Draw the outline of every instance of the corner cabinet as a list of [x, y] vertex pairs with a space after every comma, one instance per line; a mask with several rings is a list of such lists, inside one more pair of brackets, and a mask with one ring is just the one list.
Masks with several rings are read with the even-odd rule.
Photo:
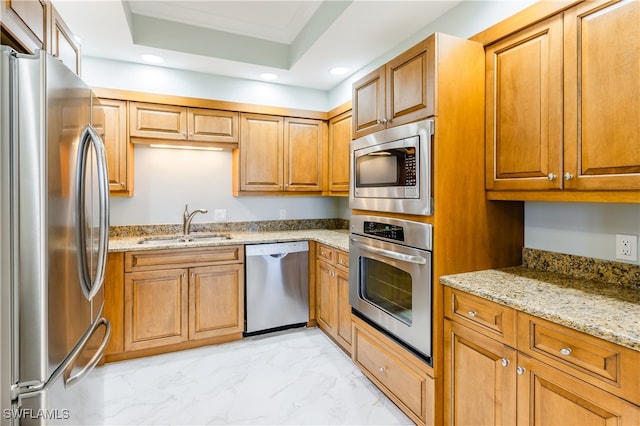
[[128, 252], [118, 259], [117, 254], [111, 254], [109, 259], [110, 265], [106, 281], [105, 306], [106, 313], [113, 319], [113, 339], [106, 354], [106, 361], [114, 361], [241, 339], [244, 328], [244, 246], [221, 246], [217, 247], [155, 250]]
[[321, 244], [317, 244], [316, 273], [317, 320], [319, 328], [336, 341], [340, 347], [350, 354], [352, 347], [352, 331], [351, 308], [349, 301], [349, 258], [348, 253]]
[[104, 113], [104, 123], [97, 123], [96, 128], [102, 134], [106, 149], [110, 194], [116, 195], [133, 196], [133, 165], [134, 157], [133, 145], [129, 143], [127, 120], [127, 101], [108, 99], [100, 99], [101, 108]]
[[352, 100], [353, 104], [353, 138], [355, 139], [383, 129], [419, 120], [435, 114], [435, 49], [437, 35], [433, 35], [409, 49], [383, 66], [375, 70], [353, 84]]
[[327, 134], [327, 124], [321, 120], [275, 116], [259, 114], [243, 113], [240, 117], [241, 137], [237, 152], [234, 153], [234, 195], [254, 195], [261, 192], [270, 193], [321, 193], [323, 180], [323, 150], [326, 144]]
[[567, 328], [466, 293], [445, 288], [445, 425], [490, 424], [571, 425], [598, 424], [637, 425], [640, 421], [640, 378], [635, 372], [640, 361], [640, 353]]
[[348, 110], [330, 119], [328, 126], [329, 132], [328, 143], [327, 166], [325, 166], [327, 182], [325, 189], [329, 195], [347, 195], [349, 190], [350, 174], [349, 176], [350, 147], [350, 143], [352, 139], [352, 111]]
[[486, 46], [486, 186], [489, 198], [501, 199], [640, 202], [640, 69], [636, 64], [640, 62], [640, 34], [637, 29], [640, 16], [640, 4], [636, 1], [583, 2]]

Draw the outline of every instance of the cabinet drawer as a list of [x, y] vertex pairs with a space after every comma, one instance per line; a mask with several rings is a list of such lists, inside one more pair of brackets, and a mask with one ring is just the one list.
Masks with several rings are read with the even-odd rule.
[[317, 257], [328, 261], [331, 263], [333, 263], [335, 256], [335, 251], [331, 248], [322, 244], [318, 244]]
[[182, 268], [207, 264], [218, 264], [239, 263], [243, 262], [244, 252], [244, 246], [221, 246], [215, 247], [155, 250], [127, 252], [125, 255], [125, 271], [130, 272], [138, 270], [163, 269], [169, 269], [177, 265]]
[[[426, 364], [420, 368], [418, 359], [412, 360], [408, 358], [413, 356], [399, 348], [397, 344], [386, 339], [378, 338], [378, 332], [374, 330], [370, 331], [359, 319], [354, 321], [352, 356], [353, 360], [371, 380], [415, 422], [420, 425], [432, 423], [434, 394], [434, 380], [426, 374]], [[407, 357], [402, 356], [407, 353]]]
[[637, 367], [640, 363], [640, 353], [566, 327], [523, 313], [518, 313], [518, 346], [519, 350], [597, 386], [640, 405], [640, 376], [637, 372]]
[[343, 268], [347, 270], [348, 270], [349, 266], [349, 257], [348, 253], [338, 250], [336, 250], [337, 259], [336, 266]]
[[445, 287], [445, 316], [452, 320], [466, 325], [477, 331], [502, 342], [508, 345], [515, 346], [516, 342], [516, 312], [512, 309], [485, 299], [455, 290], [449, 287]]

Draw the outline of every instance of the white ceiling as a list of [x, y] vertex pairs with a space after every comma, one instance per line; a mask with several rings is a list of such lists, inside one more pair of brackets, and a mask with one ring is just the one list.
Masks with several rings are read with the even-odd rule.
[[[279, 75], [278, 83], [324, 90], [328, 90], [410, 37], [460, 2], [424, 0], [374, 0], [322, 1], [300, 0], [274, 1], [234, 1], [86, 0], [52, 0], [64, 20], [81, 42], [83, 56], [103, 58], [144, 64], [140, 56], [146, 53], [162, 56], [165, 60], [160, 66], [247, 79], [259, 79], [259, 73], [272, 72]], [[331, 75], [328, 71], [334, 66], [348, 67], [350, 73], [340, 76]]]

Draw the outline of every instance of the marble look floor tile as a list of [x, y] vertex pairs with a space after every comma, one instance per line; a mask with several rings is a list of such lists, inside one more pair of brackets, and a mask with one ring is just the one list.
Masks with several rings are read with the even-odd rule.
[[305, 424], [322, 425], [408, 425], [414, 424], [361, 373], [345, 353], [317, 328], [302, 328], [247, 338], [241, 341], [110, 364], [97, 368], [97, 374], [104, 376], [106, 405], [105, 412], [105, 425], [264, 425]]

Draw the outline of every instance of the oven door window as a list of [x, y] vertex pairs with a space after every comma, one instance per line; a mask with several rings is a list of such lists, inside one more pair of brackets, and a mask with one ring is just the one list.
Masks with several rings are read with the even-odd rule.
[[408, 325], [412, 325], [412, 278], [411, 274], [392, 265], [370, 258], [360, 257], [360, 297], [370, 303], [381, 309], [398, 320]]

